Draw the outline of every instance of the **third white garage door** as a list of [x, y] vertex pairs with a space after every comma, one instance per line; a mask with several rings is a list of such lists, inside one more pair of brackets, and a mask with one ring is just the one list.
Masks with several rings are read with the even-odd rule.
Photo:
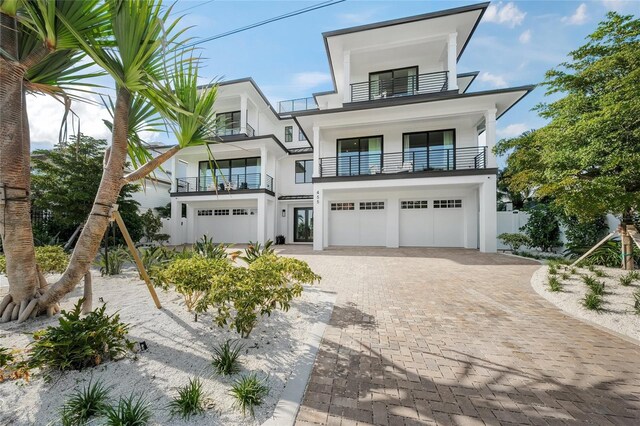
[[399, 240], [400, 246], [415, 247], [464, 247], [464, 217], [463, 200], [459, 199], [414, 199], [400, 201], [400, 235]]
[[360, 201], [358, 202], [331, 202], [329, 216], [329, 245], [364, 246], [386, 246], [386, 206], [384, 201]]

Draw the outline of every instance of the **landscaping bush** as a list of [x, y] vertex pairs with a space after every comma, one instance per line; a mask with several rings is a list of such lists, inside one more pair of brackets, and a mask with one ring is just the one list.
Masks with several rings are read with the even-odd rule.
[[634, 299], [634, 309], [636, 314], [640, 315], [640, 289], [638, 289], [633, 293]]
[[24, 379], [28, 381], [30, 377], [30, 369], [28, 364], [25, 360], [24, 351], [20, 350], [14, 350], [0, 346], [0, 383], [6, 380], [11, 380]]
[[292, 299], [299, 296], [302, 292], [304, 283], [312, 283], [320, 279], [310, 268], [306, 262], [291, 258], [278, 257], [274, 255], [262, 255], [252, 262], [248, 268], [230, 266], [217, 275], [211, 277], [211, 287], [206, 297], [202, 299], [199, 310], [206, 310], [210, 308], [215, 311], [214, 320], [220, 327], [227, 326], [234, 328], [240, 333], [242, 337], [247, 337], [255, 326], [262, 315], [270, 315], [274, 309], [288, 310]]
[[178, 258], [169, 263], [166, 268], [153, 270], [152, 275], [155, 283], [166, 289], [173, 286], [177, 292], [183, 296], [185, 304], [189, 312], [193, 310], [201, 299], [205, 296], [210, 289], [212, 280], [215, 276], [224, 274], [231, 269], [244, 269], [242, 268], [234, 268], [227, 260], [211, 258], [206, 258], [198, 255], [186, 258]]
[[169, 262], [175, 258], [175, 252], [171, 249], [166, 247], [160, 246], [150, 247], [139, 250], [141, 259], [145, 270], [149, 271], [155, 268], [161, 268], [169, 264]]
[[129, 397], [125, 398], [121, 397], [116, 405], [107, 407], [105, 411], [106, 423], [107, 426], [143, 426], [149, 423], [152, 413], [149, 404], [142, 395], [137, 396], [132, 393]]
[[577, 256], [582, 255], [604, 237], [608, 232], [608, 226], [605, 217], [601, 217], [593, 221], [587, 222], [580, 222], [577, 218], [564, 216], [561, 221], [565, 227], [565, 236], [567, 240], [565, 246], [567, 249], [567, 253]]
[[0, 255], [0, 274], [6, 274], [6, 258], [4, 255]]
[[498, 239], [502, 241], [502, 243], [510, 247], [510, 250], [513, 252], [518, 250], [522, 246], [527, 246], [527, 247], [531, 245], [531, 241], [526, 235], [519, 233], [503, 233], [498, 236]]
[[82, 298], [71, 311], [62, 311], [58, 326], [50, 326], [33, 334], [35, 341], [31, 343], [31, 357], [29, 362], [32, 367], [46, 368], [52, 370], [78, 370], [99, 365], [105, 361], [114, 359], [125, 354], [128, 350], [132, 349], [133, 343], [127, 340], [128, 324], [120, 322], [118, 313], [110, 316], [105, 313], [106, 304], [85, 316], [81, 318]]
[[273, 241], [267, 240], [263, 246], [258, 242], [250, 242], [249, 245], [245, 251], [245, 256], [240, 256], [240, 258], [249, 264], [253, 263], [255, 261], [262, 256], [275, 254], [275, 249], [271, 248]]
[[67, 267], [69, 262], [69, 256], [61, 246], [41, 246], [35, 248], [36, 262], [42, 273], [63, 273]]
[[94, 383], [90, 382], [86, 387], [81, 390], [76, 390], [65, 403], [61, 410], [61, 421], [64, 426], [77, 426], [86, 424], [92, 418], [102, 414], [108, 409], [108, 404], [109, 390], [98, 381]]
[[[581, 265], [587, 265], [585, 266], [594, 265], [608, 267], [621, 268], [621, 245], [619, 241], [609, 241], [598, 248], [585, 259], [580, 262]], [[636, 264], [640, 264], [640, 250], [635, 246], [633, 252], [633, 257]]]
[[551, 276], [550, 278], [549, 276], [548, 282], [549, 290], [553, 292], [558, 292], [562, 290], [562, 285], [559, 280], [555, 276]]
[[[228, 255], [226, 249], [231, 246], [223, 243], [217, 244], [217, 245], [213, 243], [213, 239], [203, 235], [194, 245], [194, 252], [198, 254], [202, 257], [210, 259], [227, 259]], [[240, 253], [235, 251], [233, 254], [233, 260]]]
[[100, 267], [101, 276], [109, 275], [108, 276], [121, 274], [124, 263], [130, 259], [130, 254], [126, 248], [122, 246], [111, 247], [108, 251], [101, 250], [100, 257], [96, 263], [96, 265]]
[[202, 383], [198, 377], [194, 380], [190, 379], [188, 384], [178, 389], [178, 396], [173, 399], [169, 405], [170, 412], [172, 416], [180, 416], [182, 419], [187, 420], [192, 416], [202, 413], [204, 410], [203, 406], [204, 402], [204, 395], [202, 387]]
[[583, 306], [590, 310], [600, 311], [603, 300], [602, 296], [590, 291], [585, 296], [582, 302]]
[[528, 222], [521, 229], [529, 239], [528, 247], [532, 248], [536, 248], [544, 252], [552, 251], [553, 248], [561, 246], [559, 222], [553, 209], [548, 204], [539, 204], [528, 211], [530, 215]]
[[240, 366], [238, 360], [240, 353], [244, 348], [244, 345], [237, 341], [232, 343], [231, 340], [227, 340], [224, 344], [214, 348], [214, 352], [212, 364], [217, 373], [221, 375], [230, 375], [240, 371]]
[[264, 397], [269, 393], [269, 388], [259, 379], [255, 373], [242, 377], [235, 381], [231, 390], [231, 394], [236, 398], [238, 407], [239, 407], [245, 416], [247, 411], [253, 416], [254, 414], [254, 407], [262, 404]]

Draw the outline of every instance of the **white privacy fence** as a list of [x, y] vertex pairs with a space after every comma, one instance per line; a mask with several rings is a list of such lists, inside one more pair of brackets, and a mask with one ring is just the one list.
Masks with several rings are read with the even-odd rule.
[[[527, 212], [514, 210], [516, 211], [497, 211], [497, 235], [505, 233], [523, 233], [519, 229], [529, 221], [529, 215]], [[607, 215], [606, 219], [610, 232], [616, 231], [619, 221], [615, 216], [611, 215]], [[505, 245], [498, 238], [497, 245], [498, 250], [506, 250], [510, 248]], [[563, 243], [567, 242], [562, 224], [560, 227], [560, 239]]]

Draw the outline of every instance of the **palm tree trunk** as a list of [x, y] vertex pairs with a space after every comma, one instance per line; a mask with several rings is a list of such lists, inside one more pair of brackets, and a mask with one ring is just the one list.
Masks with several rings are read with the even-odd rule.
[[100, 243], [108, 225], [111, 208], [116, 202], [124, 182], [123, 177], [127, 151], [128, 121], [132, 97], [130, 92], [124, 88], [118, 88], [113, 123], [112, 143], [109, 156], [103, 172], [101, 181], [91, 212], [79, 237], [67, 268], [59, 280], [48, 289], [39, 299], [39, 309], [42, 310], [59, 301], [63, 296], [72, 291], [89, 270], [98, 252]]
[[[0, 169], [0, 185], [4, 194], [4, 200], [0, 200], [0, 233], [6, 258], [6, 272], [9, 283], [9, 293], [13, 303], [19, 305], [35, 296], [39, 285], [36, 264], [31, 223], [29, 191], [30, 183], [30, 144], [25, 92], [23, 83], [24, 68], [15, 60], [0, 59], [0, 134], [0, 158], [2, 162]], [[17, 23], [15, 17], [0, 13], [0, 47], [7, 57], [17, 58]]]

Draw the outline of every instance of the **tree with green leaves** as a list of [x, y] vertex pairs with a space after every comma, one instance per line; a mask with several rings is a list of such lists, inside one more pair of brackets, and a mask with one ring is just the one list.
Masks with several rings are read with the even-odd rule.
[[549, 71], [543, 84], [547, 89], [547, 95], [561, 96], [556, 100], [540, 104], [536, 108], [541, 117], [550, 120], [546, 126], [518, 137], [500, 141], [495, 149], [498, 154], [510, 153], [507, 164], [509, 170], [508, 185], [513, 189], [534, 188], [537, 197], [550, 199], [565, 214], [584, 222], [594, 220], [608, 213], [620, 217], [624, 238], [626, 226], [640, 206], [640, 101], [640, 20], [610, 12], [607, 17], [587, 39], [587, 43], [569, 54], [570, 60]]
[[[92, 265], [123, 185], [141, 180], [185, 146], [208, 145], [214, 125], [216, 85], [212, 85], [206, 90], [198, 90], [198, 61], [193, 49], [184, 49], [187, 40], [175, 29], [179, 19], [170, 19], [171, 7], [164, 9], [160, 1], [142, 0], [110, 0], [90, 2], [69, 2], [57, 0], [0, 0], [1, 27], [0, 74], [0, 105], [3, 111], [21, 111], [0, 121], [0, 146], [2, 150], [0, 184], [22, 190], [8, 195], [8, 204], [0, 204], [0, 213], [29, 211], [28, 191], [28, 144], [23, 139], [26, 120], [24, 104], [24, 64], [14, 63], [18, 52], [22, 51], [23, 32], [33, 35], [34, 43], [45, 50], [44, 59], [50, 54], [49, 46], [56, 46], [59, 40], [70, 40], [69, 45], [95, 62], [115, 82], [115, 102], [111, 103], [112, 120], [108, 124], [112, 132], [111, 142], [104, 154], [102, 176], [97, 193], [66, 270], [55, 283], [49, 284], [38, 278], [35, 256], [18, 256], [23, 252], [33, 251], [33, 241], [30, 221], [16, 222], [8, 241], [8, 226], [0, 227], [6, 256], [9, 293], [0, 304], [0, 314], [18, 304], [20, 308], [19, 322], [45, 311], [74, 289]], [[177, 145], [154, 159], [139, 135], [142, 130], [157, 130], [165, 125], [170, 128]], [[12, 169], [4, 164], [15, 161], [11, 153], [16, 154], [22, 168]], [[56, 75], [75, 84], [74, 73]], [[71, 4], [92, 5], [82, 10], [80, 16]], [[127, 156], [135, 170], [125, 176]], [[91, 30], [85, 30], [86, 22], [92, 22]], [[29, 271], [23, 275], [17, 274], [18, 270]], [[17, 202], [21, 193], [24, 200]], [[9, 73], [11, 78], [4, 78]]]

